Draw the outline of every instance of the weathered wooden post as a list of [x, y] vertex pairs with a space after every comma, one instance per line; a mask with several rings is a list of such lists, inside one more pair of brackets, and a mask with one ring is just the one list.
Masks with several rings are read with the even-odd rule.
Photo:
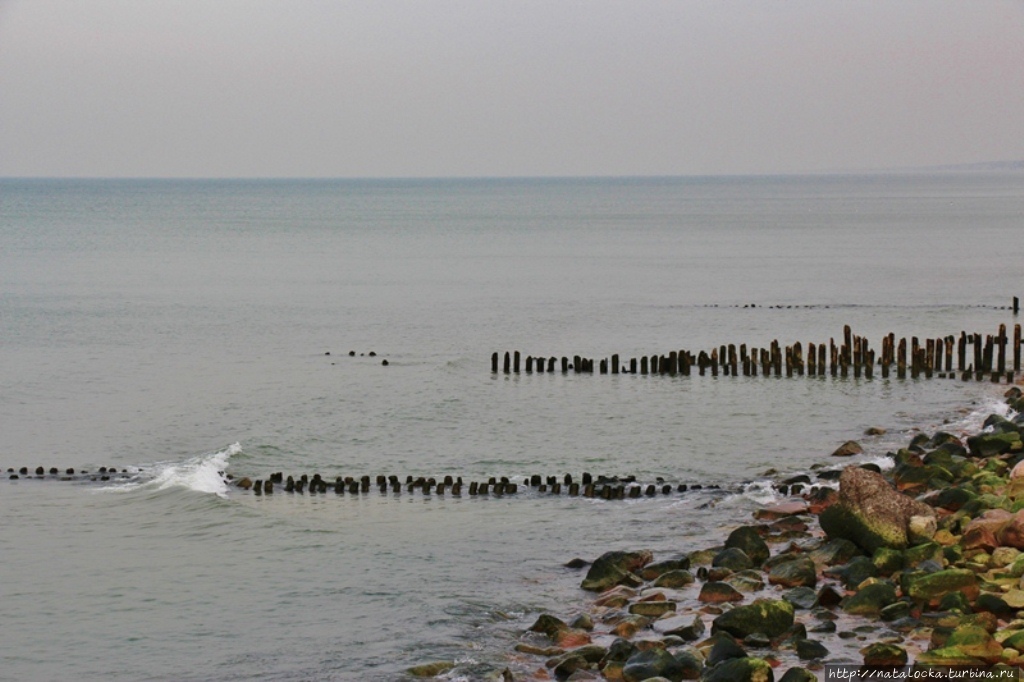
[[520, 373], [520, 352], [518, 351], [514, 351], [513, 362], [513, 373]]
[[817, 373], [816, 359], [817, 361], [816, 350], [816, 346], [813, 342], [809, 342], [808, 347], [808, 370], [807, 372], [809, 376], [815, 376]]
[[669, 355], [668, 362], [668, 367], [670, 376], [676, 376], [678, 372], [679, 360], [679, 356], [677, 351], [671, 351]]
[[498, 352], [492, 353], [491, 362], [492, 373], [498, 373], [499, 356]]
[[505, 374], [509, 374], [511, 370], [511, 358], [510, 354], [507, 350], [504, 355], [504, 359], [503, 368]]
[[573, 358], [573, 369], [574, 373], [578, 374], [582, 372], [582, 367], [581, 356], [575, 355]]
[[900, 339], [898, 346], [897, 361], [897, 375], [899, 379], [906, 379], [907, 351], [907, 347], [906, 338], [904, 337]]
[[619, 354], [613, 354], [611, 358], [611, 374], [619, 374]]
[[935, 344], [934, 339], [928, 338], [930, 339], [926, 339], [926, 365], [929, 370], [934, 366], [935, 358]]
[[830, 368], [831, 376], [836, 377], [838, 369], [838, 349], [835, 343], [834, 338], [830, 338], [830, 361], [831, 365]]
[[1016, 295], [1013, 298], [1013, 313], [1015, 316], [1018, 315], [1019, 311], [1019, 299]]
[[1019, 323], [1014, 325], [1014, 335], [1013, 348], [1014, 358], [1013, 362], [1014, 364], [1013, 368], [1014, 372], [1019, 372], [1021, 368], [1021, 326]]
[[548, 372], [551, 373], [555, 372], [556, 365], [557, 359], [554, 357], [550, 357], [548, 361]]
[[958, 362], [958, 371], [962, 372], [966, 371], [966, 348], [968, 342], [966, 332], [962, 331], [957, 344]]
[[680, 369], [683, 376], [690, 376], [691, 365], [692, 361], [691, 355], [688, 351], [682, 350], [680, 352]]
[[599, 365], [599, 370], [600, 374], [605, 375], [603, 374], [608, 374], [608, 359], [601, 359]]
[[637, 360], [635, 357], [630, 359], [630, 373], [635, 375], [637, 372]]
[[525, 360], [525, 369], [526, 373], [532, 374], [533, 370], [533, 356], [527, 356]]
[[983, 359], [982, 338], [980, 333], [976, 333], [973, 335], [974, 365], [974, 372], [979, 373], [983, 371]]
[[999, 347], [997, 366], [997, 370], [1000, 375], [1005, 375], [1006, 371], [1006, 348], [1008, 340], [1007, 336], [1006, 325], [1004, 324], [1000, 324], [997, 342]]
[[648, 374], [648, 360], [647, 356], [641, 356], [640, 361], [640, 374], [644, 375]]
[[944, 339], [945, 351], [945, 369], [947, 373], [951, 373], [953, 370], [953, 349], [955, 341], [955, 336], [949, 335]]

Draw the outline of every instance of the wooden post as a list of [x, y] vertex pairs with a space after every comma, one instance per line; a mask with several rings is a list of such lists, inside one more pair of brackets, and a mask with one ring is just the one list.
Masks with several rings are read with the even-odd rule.
[[953, 372], [953, 349], [955, 340], [954, 336], [950, 335], [945, 338], [945, 369], [947, 373]]
[[793, 377], [793, 348], [790, 346], [785, 346], [785, 368], [787, 377]]
[[520, 351], [514, 351], [513, 362], [513, 373], [520, 373]]
[[1006, 348], [1008, 340], [1007, 337], [1006, 324], [1000, 324], [997, 342], [999, 347], [997, 366], [997, 370], [1000, 375], [1005, 375], [1006, 369]]
[[934, 339], [926, 339], [926, 365], [929, 369], [934, 366], [935, 354], [935, 344]]
[[532, 375], [533, 369], [533, 356], [527, 356], [525, 360], [525, 369], [526, 373], [531, 373]]
[[1018, 322], [1014, 327], [1013, 356], [1013, 368], [1014, 372], [1019, 372], [1021, 368], [1021, 326]]
[[492, 373], [498, 373], [499, 356], [498, 352], [492, 353], [491, 362]]
[[830, 372], [833, 377], [837, 376], [838, 366], [838, 349], [835, 343], [834, 338], [830, 338]]
[[611, 358], [611, 374], [619, 374], [619, 354], [613, 354]]
[[974, 364], [973, 367], [976, 373], [983, 371], [982, 354], [982, 345], [981, 336], [978, 332], [973, 335]]
[[670, 352], [668, 361], [669, 373], [672, 376], [676, 376], [678, 372], [679, 362], [679, 354], [675, 351]]
[[737, 353], [735, 345], [730, 344], [728, 349], [729, 355], [729, 362], [731, 369], [732, 376], [737, 376]]
[[802, 344], [798, 341], [794, 343], [792, 350], [792, 360], [796, 373], [801, 375], [804, 373]]
[[991, 335], [986, 335], [986, 340], [983, 355], [983, 361], [984, 371], [991, 372], [993, 365], [994, 337]]
[[1015, 295], [1013, 298], [1013, 313], [1015, 316], [1018, 315], [1019, 311], [1019, 298]]
[[967, 337], [966, 332], [962, 331], [957, 345], [958, 359], [958, 370], [962, 372], [966, 371], [966, 355]]
[[505, 374], [510, 374], [511, 358], [510, 354], [507, 350], [504, 355], [503, 369]]
[[865, 353], [865, 359], [864, 366], [865, 376], [868, 380], [873, 378], [873, 372], [875, 361], [875, 351], [868, 349]]
[[824, 343], [819, 344], [818, 353], [818, 373], [820, 376], [824, 376], [826, 372], [826, 348]]
[[568, 373], [568, 358], [565, 356], [561, 356], [561, 372], [564, 374]]
[[641, 356], [640, 361], [640, 374], [644, 375], [648, 374], [648, 356]]
[[807, 354], [808, 365], [807, 374], [810, 376], [815, 376], [817, 372], [816, 362], [817, 358], [816, 353], [816, 346], [812, 341], [808, 345], [808, 356]]
[[897, 375], [899, 379], [906, 379], [907, 349], [906, 337], [900, 339], [898, 346], [897, 359]]
[[680, 365], [680, 370], [683, 376], [690, 376], [691, 358], [689, 352], [684, 350], [679, 351]]
[[600, 374], [608, 374], [608, 359], [600, 359]]

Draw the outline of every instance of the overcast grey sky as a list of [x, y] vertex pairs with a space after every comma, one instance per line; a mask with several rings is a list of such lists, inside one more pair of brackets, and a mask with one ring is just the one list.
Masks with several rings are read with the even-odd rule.
[[730, 174], [866, 169], [1024, 159], [1024, 0], [622, 0], [48, 0], [0, 0], [0, 176], [218, 176], [309, 177]]

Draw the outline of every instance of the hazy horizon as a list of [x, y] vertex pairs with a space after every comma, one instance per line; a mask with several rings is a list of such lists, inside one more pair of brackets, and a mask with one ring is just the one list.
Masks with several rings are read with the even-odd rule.
[[218, 3], [112, 0], [0, 0], [0, 177], [209, 178], [327, 178], [636, 177], [848, 173], [1017, 164], [1024, 158], [1024, 1], [888, 0], [867, 4], [830, 0], [796, 0], [782, 4], [749, 0], [496, 2], [388, 0], [373, 3], [222, 0]]

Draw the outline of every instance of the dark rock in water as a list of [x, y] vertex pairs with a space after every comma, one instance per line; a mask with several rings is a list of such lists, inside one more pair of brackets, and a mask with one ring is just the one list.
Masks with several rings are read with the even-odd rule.
[[578, 670], [586, 670], [603, 659], [607, 652], [606, 648], [596, 645], [588, 645], [573, 650], [555, 659], [552, 666], [557, 680], [567, 680]]
[[802, 639], [797, 642], [796, 647], [797, 654], [800, 659], [808, 660], [813, 659], [820, 659], [828, 656], [829, 650], [821, 643], [817, 641], [808, 639]]
[[970, 598], [976, 598], [979, 593], [976, 574], [972, 570], [952, 568], [932, 573], [916, 572], [904, 572], [900, 578], [903, 594], [918, 602], [936, 603], [945, 595], [955, 591], [962, 591]]
[[815, 563], [808, 557], [802, 557], [773, 566], [769, 574], [769, 583], [786, 587], [808, 586], [813, 587], [817, 582], [817, 573]]
[[864, 586], [854, 594], [843, 600], [841, 606], [844, 611], [851, 614], [877, 616], [883, 608], [895, 602], [896, 598], [895, 586], [887, 581], [878, 581]]
[[833, 633], [837, 631], [837, 627], [834, 621], [822, 621], [808, 630], [809, 633], [824, 634]]
[[823, 607], [830, 608], [839, 604], [843, 597], [830, 585], [825, 585], [817, 592], [817, 604]]
[[588, 631], [592, 631], [594, 628], [594, 624], [591, 616], [587, 613], [583, 613], [578, 616], [570, 623], [570, 627], [573, 628]]
[[934, 510], [927, 505], [894, 490], [881, 475], [855, 467], [844, 468], [840, 480], [839, 501], [821, 512], [819, 519], [821, 526], [830, 539], [843, 538], [850, 540], [869, 553], [880, 547], [905, 548], [908, 544], [908, 531], [913, 517], [918, 516], [935, 518]]
[[794, 625], [794, 607], [783, 600], [775, 600], [761, 599], [751, 604], [738, 606], [719, 616], [713, 621], [712, 632], [721, 630], [741, 639], [752, 633], [759, 632], [771, 637], [776, 637], [784, 633]]
[[817, 602], [817, 595], [812, 588], [804, 586], [799, 586], [786, 590], [782, 595], [783, 599], [792, 604], [796, 609], [810, 609], [814, 607]]
[[831, 577], [838, 577], [844, 586], [848, 589], [854, 588], [865, 580], [878, 575], [878, 571], [872, 560], [864, 556], [856, 556], [847, 563], [841, 566], [837, 566], [826, 570], [825, 574]]
[[563, 565], [567, 568], [574, 569], [581, 569], [587, 567], [591, 563], [581, 558], [575, 558]]
[[651, 563], [645, 566], [636, 573], [645, 580], [654, 580], [663, 574], [672, 571], [689, 569], [691, 563], [688, 556], [679, 556], [663, 561]]
[[710, 666], [714, 666], [726, 660], [747, 657], [747, 652], [736, 641], [732, 636], [724, 633], [719, 633], [712, 638], [713, 643], [710, 650], [707, 655], [706, 664]]
[[801, 667], [794, 667], [787, 670], [778, 681], [781, 682], [818, 682], [818, 677], [811, 671]]
[[604, 656], [600, 662], [602, 666], [610, 662], [624, 662], [636, 652], [636, 645], [626, 639], [616, 638], [608, 648]]
[[911, 605], [904, 601], [898, 601], [882, 608], [879, 613], [880, 618], [886, 622], [896, 621], [910, 616]]
[[859, 651], [863, 656], [863, 662], [865, 666], [874, 667], [884, 667], [888, 668], [905, 666], [908, 662], [908, 656], [906, 651], [901, 647], [897, 645], [888, 643], [872, 643]]
[[813, 550], [809, 554], [810, 559], [817, 565], [822, 566], [832, 566], [848, 562], [854, 557], [862, 554], [861, 549], [852, 542], [844, 538], [836, 538]]
[[529, 631], [541, 633], [545, 635], [551, 639], [555, 639], [558, 633], [569, 629], [568, 624], [554, 616], [547, 614], [542, 614], [529, 629]]
[[652, 561], [652, 552], [645, 550], [628, 552], [622, 551], [608, 552], [599, 557], [590, 568], [586, 577], [581, 584], [582, 589], [590, 591], [600, 592], [618, 584], [624, 584], [636, 586], [644, 582], [632, 571], [636, 571]]
[[749, 569], [754, 567], [754, 563], [744, 551], [736, 547], [730, 547], [723, 550], [716, 555], [712, 561], [712, 567], [718, 567], [727, 568], [733, 571], [737, 571]]
[[799, 474], [801, 475], [796, 475], [783, 480], [781, 483], [785, 485], [789, 485], [801, 483], [810, 485], [811, 481], [809, 476], [805, 474]]
[[727, 583], [715, 581], [710, 581], [703, 585], [698, 598], [701, 603], [712, 603], [735, 602], [742, 601], [744, 598], [740, 592]]
[[818, 473], [818, 479], [830, 481], [840, 479], [843, 470], [826, 470]]
[[941, 611], [957, 611], [964, 614], [971, 614], [972, 610], [970, 602], [962, 592], [952, 592], [947, 594], [940, 600], [937, 608]]
[[695, 582], [695, 578], [692, 573], [686, 570], [672, 570], [663, 574], [656, 579], [653, 584], [656, 587], [664, 587], [672, 589], [679, 589]]
[[449, 671], [454, 667], [454, 663], [450, 661], [439, 661], [423, 664], [411, 667], [406, 670], [407, 673], [415, 677], [432, 678]]
[[1022, 442], [1020, 433], [1016, 431], [997, 433], [985, 433], [972, 436], [967, 439], [968, 448], [972, 456], [986, 458], [1004, 454], [1013, 451], [1020, 451], [1024, 446]]
[[663, 677], [674, 682], [678, 682], [683, 679], [684, 669], [681, 663], [670, 653], [664, 649], [656, 648], [636, 653], [627, 660], [622, 669], [622, 677], [625, 682], [641, 682], [656, 677]]
[[861, 445], [855, 441], [850, 440], [846, 442], [837, 448], [832, 454], [833, 457], [846, 457], [864, 453]]
[[771, 666], [763, 659], [746, 657], [741, 659], [732, 659], [721, 663], [705, 673], [702, 677], [702, 682], [773, 682], [774, 676]]
[[870, 427], [865, 431], [865, 435], [871, 436], [884, 435], [888, 432], [885, 428], [877, 427]]
[[42, 466], [38, 466], [35, 470], [35, 474], [38, 476], [42, 476], [45, 475], [45, 470]]
[[871, 463], [866, 463], [859, 465], [859, 468], [876, 473], [881, 473], [881, 468], [877, 464]]
[[696, 654], [688, 650], [680, 650], [673, 655], [682, 667], [682, 674], [681, 679], [685, 680], [698, 679], [704, 667], [703, 662]]
[[726, 549], [734, 548], [742, 550], [754, 566], [759, 566], [770, 557], [770, 550], [756, 527], [749, 526], [742, 526], [732, 531], [726, 540], [725, 545]]

